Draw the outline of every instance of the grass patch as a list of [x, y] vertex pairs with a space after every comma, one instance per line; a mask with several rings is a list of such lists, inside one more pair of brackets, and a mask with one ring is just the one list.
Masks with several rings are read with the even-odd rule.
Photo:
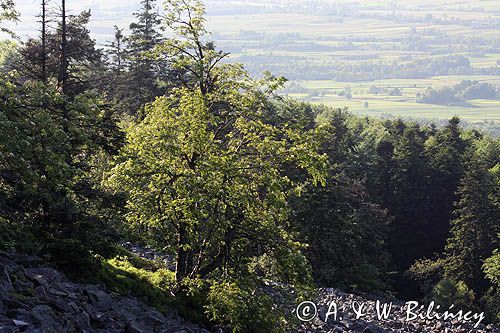
[[139, 298], [158, 309], [160, 311], [164, 311], [174, 305], [175, 299], [173, 292], [175, 288], [175, 273], [165, 268], [160, 268], [158, 264], [152, 261], [146, 260], [130, 253], [126, 256], [120, 255], [110, 259], [102, 259], [100, 269], [96, 275], [96, 279], [103, 283], [112, 291], [124, 296], [134, 296]]
[[185, 285], [190, 281], [185, 281], [181, 287], [176, 282], [174, 272], [167, 269], [162, 263], [142, 258], [128, 251], [121, 247], [117, 247], [115, 257], [109, 259], [101, 258], [100, 268], [94, 278], [95, 282], [103, 283], [110, 290], [123, 296], [135, 296], [163, 313], [174, 307], [184, 319], [196, 323], [211, 326], [210, 322], [207, 318], [204, 307], [208, 290], [197, 280], [191, 280], [192, 286]]

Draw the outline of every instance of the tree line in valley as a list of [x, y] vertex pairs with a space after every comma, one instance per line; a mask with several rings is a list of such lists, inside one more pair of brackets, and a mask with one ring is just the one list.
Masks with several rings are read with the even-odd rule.
[[359, 82], [389, 79], [421, 79], [436, 76], [463, 75], [498, 75], [500, 71], [499, 67], [477, 68], [473, 67], [468, 59], [461, 55], [446, 55], [434, 57], [410, 58], [409, 60], [403, 59], [388, 61], [373, 59], [359, 59], [359, 61], [336, 59], [332, 61], [311, 61], [315, 58], [297, 55], [280, 55], [269, 52], [263, 54], [238, 56], [238, 60], [248, 65], [248, 70], [253, 74], [261, 72], [265, 69], [285, 74], [290, 80], [331, 80], [339, 82]]
[[498, 98], [500, 94], [499, 89], [494, 85], [484, 82], [480, 82], [473, 80], [465, 80], [460, 83], [452, 87], [444, 87], [437, 89], [429, 88], [423, 93], [417, 93], [416, 98], [417, 103], [445, 105], [462, 104], [469, 100], [481, 99], [494, 100]]
[[[174, 305], [191, 320], [229, 327], [234, 332], [282, 332], [294, 324], [285, 306], [277, 306], [263, 287], [294, 288], [302, 298], [313, 285], [338, 287], [353, 291], [380, 291], [403, 298], [435, 299], [441, 304], [486, 311], [490, 322], [499, 322], [500, 260], [498, 251], [500, 228], [500, 141], [478, 131], [463, 130], [457, 117], [440, 127], [399, 120], [381, 120], [351, 116], [346, 110], [311, 105], [275, 94], [286, 81], [267, 72], [259, 79], [252, 78], [241, 65], [225, 61], [227, 54], [208, 41], [203, 5], [197, 0], [167, 0], [160, 17], [154, 0], [143, 0], [127, 35], [119, 27], [107, 49], [98, 49], [88, 33], [89, 11], [69, 17], [64, 0], [56, 29], [48, 28], [47, 1], [41, 1], [42, 25], [40, 36], [11, 46], [2, 56], [0, 88], [0, 248], [38, 254], [75, 278], [91, 281], [98, 279], [119, 292], [132, 292], [156, 305]], [[175, 273], [156, 263], [142, 261], [119, 246], [123, 239], [145, 244], [176, 258]], [[0, 24], [18, 17], [11, 0], [3, 0]], [[165, 37], [164, 30], [169, 30], [174, 37]]]

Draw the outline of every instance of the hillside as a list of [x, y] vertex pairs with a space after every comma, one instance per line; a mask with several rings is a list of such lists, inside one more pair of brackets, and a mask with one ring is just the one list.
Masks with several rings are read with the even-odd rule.
[[[308, 59], [298, 67], [281, 53], [276, 72], [255, 73], [255, 63], [240, 64], [228, 50], [220, 48], [208, 29], [210, 22], [202, 0], [139, 0], [128, 30], [115, 25], [113, 39], [104, 48], [92, 37], [93, 13], [65, 0], [38, 2], [40, 33], [23, 41], [8, 28], [20, 18], [16, 0], [0, 0], [0, 31], [11, 36], [0, 56], [0, 249], [3, 253], [1, 314], [7, 331], [98, 331], [197, 331], [203, 328], [225, 333], [281, 333], [298, 330], [339, 331], [459, 332], [466, 330], [495, 331], [500, 322], [500, 138], [491, 134], [496, 122], [489, 120], [480, 129], [454, 115], [454, 108], [467, 108], [472, 113], [485, 102], [498, 117], [495, 104], [500, 92], [494, 80], [486, 83], [475, 75], [497, 76], [498, 66], [491, 62], [480, 70], [463, 52], [476, 46], [490, 54], [494, 36], [483, 41], [473, 38], [450, 42], [462, 34], [446, 36], [420, 28], [430, 22], [442, 28], [461, 24], [471, 31], [497, 29], [498, 18], [482, 20], [493, 12], [462, 8], [459, 13], [484, 13], [466, 19], [432, 14], [424, 17], [414, 5], [345, 4], [315, 1], [324, 13], [297, 0], [284, 7], [287, 1], [269, 0], [267, 8], [249, 4], [243, 11], [262, 11], [271, 27], [299, 23], [298, 11], [344, 18], [339, 22], [309, 21], [313, 37], [321, 36], [325, 24], [352, 29], [354, 20], [362, 18], [355, 41], [323, 38], [320, 49], [328, 53], [337, 47], [380, 49], [414, 48], [419, 35], [430, 53], [421, 58], [408, 55], [390, 60], [350, 54], [339, 65]], [[330, 106], [316, 102], [333, 94], [341, 100], [360, 102], [361, 89], [383, 102], [386, 96], [399, 104], [409, 100], [406, 93], [415, 94], [415, 104], [449, 110], [438, 120], [389, 116], [392, 107], [370, 100], [360, 104], [367, 111], [376, 107], [377, 117], [355, 114], [341, 103]], [[366, 20], [387, 21], [387, 11], [407, 12], [403, 19], [418, 26], [408, 34], [399, 26], [373, 42], [359, 41], [369, 26]], [[248, 49], [263, 37], [264, 46], [296, 47], [301, 34], [268, 36], [259, 32], [239, 31]], [[416, 81], [409, 87], [365, 84], [374, 80], [396, 80], [405, 79], [457, 76], [441, 87], [426, 87]], [[310, 82], [289, 82], [279, 69], [296, 70], [305, 75], [336, 74], [312, 84], [322, 89], [308, 92]], [[393, 303], [395, 318], [373, 320], [378, 297]], [[414, 306], [427, 307], [443, 310], [453, 322], [439, 322], [440, 314], [414, 315]], [[328, 321], [327, 299], [339, 301], [338, 319]], [[447, 54], [432, 54], [441, 38], [451, 43]], [[274, 63], [274, 56], [257, 56], [259, 71]], [[353, 317], [352, 311], [362, 302], [369, 313]], [[341, 79], [358, 78], [359, 91]], [[404, 308], [399, 300], [406, 300], [407, 321], [401, 318]], [[343, 83], [333, 92], [327, 92], [330, 83]], [[301, 47], [314, 49], [315, 45], [304, 39]], [[298, 21], [285, 22], [293, 12]], [[457, 4], [441, 7], [449, 11]], [[298, 99], [307, 92], [308, 101]]]
[[107, 333], [116, 332], [139, 333], [157, 332], [168, 333], [208, 333], [208, 331], [183, 320], [174, 309], [163, 310], [163, 314], [135, 298], [125, 298], [109, 291], [101, 285], [74, 283], [68, 280], [64, 274], [50, 267], [45, 266], [40, 258], [27, 255], [0, 253], [0, 265], [2, 269], [0, 281], [0, 333], [28, 332], [32, 333], [67, 332], [98, 332]]
[[[27, 332], [31, 333], [68, 332], [76, 332], [179, 333], [190, 333], [229, 332], [215, 327], [211, 330], [204, 329], [181, 318], [174, 309], [166, 309], [161, 312], [147, 305], [137, 298], [121, 296], [108, 290], [101, 285], [74, 283], [67, 279], [63, 273], [45, 265], [41, 259], [33, 256], [0, 252], [0, 263], [3, 268], [0, 278], [0, 333]], [[457, 333], [464, 332], [489, 333], [500, 332], [500, 330], [491, 325], [478, 325], [477, 329], [473, 329], [473, 324], [457, 321], [423, 320], [419, 319], [407, 324], [401, 315], [403, 302], [393, 299], [394, 307], [393, 312], [399, 314], [382, 321], [376, 318], [375, 300], [357, 295], [349, 294], [333, 288], [323, 288], [316, 291], [317, 296], [315, 301], [319, 305], [318, 318], [296, 330], [288, 330], [289, 333], [321, 332], [325, 333], [352, 332], [378, 333], [393, 332], [440, 332]], [[366, 304], [366, 316], [357, 320], [350, 309], [355, 303]], [[325, 323], [325, 316], [332, 301], [340, 306], [336, 318], [332, 315]], [[133, 246], [139, 254], [146, 254], [140, 247]]]

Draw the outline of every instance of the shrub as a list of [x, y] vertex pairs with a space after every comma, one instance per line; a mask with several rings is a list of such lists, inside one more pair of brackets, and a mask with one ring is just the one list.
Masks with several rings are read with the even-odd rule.
[[0, 217], [0, 251], [8, 251], [12, 250], [15, 246], [16, 233], [13, 225], [7, 220]]
[[484, 306], [486, 316], [487, 320], [496, 325], [500, 325], [500, 290], [492, 286], [485, 294], [481, 299], [481, 302]]
[[461, 281], [456, 281], [452, 279], [448, 278], [444, 278], [436, 284], [433, 290], [433, 298], [437, 303], [443, 307], [449, 307], [453, 304], [455, 308], [462, 309], [466, 309], [471, 308], [474, 302], [475, 296], [473, 291], [469, 289], [465, 282]]
[[481, 300], [484, 304], [486, 311], [487, 316], [490, 321], [496, 324], [500, 324], [500, 253], [497, 249], [493, 254], [493, 256], [485, 260], [483, 267], [485, 273], [487, 278], [491, 281], [493, 285], [484, 295]]
[[416, 281], [419, 285], [422, 292], [427, 296], [432, 294], [434, 288], [442, 278], [444, 272], [443, 267], [444, 263], [443, 260], [438, 260], [422, 259], [416, 261], [410, 268], [406, 273], [409, 278]]
[[500, 288], [500, 252], [496, 249], [493, 256], [485, 260], [483, 267], [485, 273], [487, 278], [495, 285]]
[[211, 286], [207, 300], [206, 311], [211, 320], [227, 325], [233, 333], [245, 332], [264, 333], [283, 332], [284, 328], [284, 318], [275, 307], [271, 298], [255, 289], [250, 286], [241, 286], [236, 283], [224, 281], [226, 282], [215, 283]]
[[[144, 299], [150, 304], [160, 310], [164, 310], [166, 306], [170, 306], [173, 302], [173, 298], [171, 294], [175, 281], [175, 273], [163, 268], [156, 268], [153, 263], [146, 264], [143, 259], [136, 257], [120, 257], [122, 256], [107, 260], [101, 259], [101, 269], [97, 278], [106, 285], [109, 289], [122, 295], [132, 295]], [[136, 267], [133, 263], [138, 266], [145, 265], [141, 267]], [[145, 268], [154, 269], [149, 270]]]

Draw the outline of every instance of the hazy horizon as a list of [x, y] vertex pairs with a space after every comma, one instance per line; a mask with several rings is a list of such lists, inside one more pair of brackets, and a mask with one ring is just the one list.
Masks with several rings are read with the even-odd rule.
[[[206, 7], [209, 28], [214, 25], [210, 17], [221, 16], [258, 14], [264, 10], [272, 11], [278, 9], [284, 12], [301, 12], [305, 14], [315, 13], [315, 9], [325, 5], [332, 6], [342, 6], [347, 4], [354, 7], [363, 6], [375, 8], [417, 10], [424, 8], [430, 11], [443, 11], [447, 8], [455, 8], [458, 4], [460, 8], [477, 12], [478, 6], [466, 1], [459, 2], [442, 0], [433, 1], [430, 6], [428, 1], [414, 0], [398, 3], [389, 0], [377, 1], [369, 0], [347, 1], [325, 0], [258, 0], [248, 1], [226, 0], [203, 0]], [[129, 25], [134, 20], [133, 13], [140, 8], [140, 0], [131, 0], [127, 1], [113, 0], [104, 1], [92, 0], [68, 0], [67, 5], [70, 14], [77, 14], [85, 10], [91, 10], [92, 15], [89, 27], [92, 37], [101, 45], [113, 38], [113, 27], [116, 25], [127, 30]], [[37, 16], [40, 12], [40, 0], [14, 0], [17, 10], [22, 14], [18, 23], [4, 22], [5, 26], [16, 33], [23, 40], [29, 37], [35, 37], [38, 32], [39, 25]], [[480, 1], [482, 8], [489, 8], [493, 6], [496, 10], [493, 14], [498, 17], [500, 13], [500, 9], [496, 8], [494, 0]], [[49, 7], [53, 14], [57, 12], [59, 1], [49, 1]], [[330, 13], [318, 10], [317, 14], [326, 16]], [[160, 12], [163, 1], [157, 1], [157, 6]], [[214, 33], [224, 32], [223, 29], [213, 30]], [[1, 39], [9, 36], [0, 34]]]
[[[413, 0], [400, 3], [393, 1], [321, 1], [274, 0], [234, 1], [209, 0], [204, 2], [206, 6], [207, 27], [218, 48], [230, 52], [232, 61], [242, 62], [252, 75], [258, 75], [265, 70], [287, 77], [291, 81], [284, 93], [302, 100], [338, 107], [347, 106], [354, 113], [382, 116], [386, 115], [424, 119], [445, 119], [457, 115], [472, 123], [482, 123], [485, 128], [500, 126], [500, 98], [493, 98], [493, 90], [497, 89], [500, 95], [500, 2], [492, 0], [450, 1]], [[133, 13], [140, 8], [140, 0], [126, 1], [67, 0], [71, 15], [89, 9], [93, 12], [88, 29], [100, 48], [113, 39], [113, 26], [117, 25], [127, 33], [129, 24], [134, 21]], [[39, 1], [17, 0], [16, 5], [22, 15], [20, 24], [6, 24], [23, 39], [37, 36]], [[468, 88], [482, 92], [474, 95], [457, 91], [450, 93], [466, 96], [447, 100], [442, 98], [430, 99], [425, 97], [427, 88], [452, 90], [466, 80], [476, 81], [483, 85]], [[52, 1], [51, 8], [56, 11], [58, 2]]]

